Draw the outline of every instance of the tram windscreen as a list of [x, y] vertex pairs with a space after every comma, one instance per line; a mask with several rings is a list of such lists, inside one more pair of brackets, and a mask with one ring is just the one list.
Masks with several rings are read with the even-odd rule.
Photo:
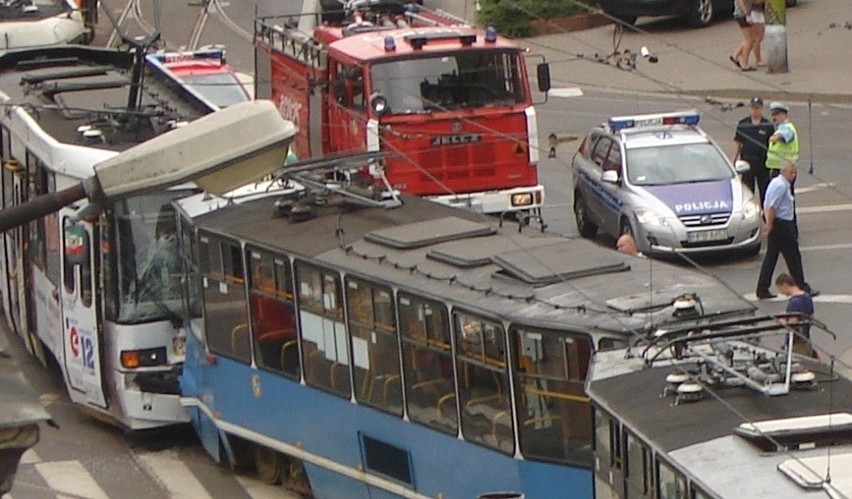
[[118, 313], [117, 321], [121, 323], [137, 323], [161, 320], [179, 320], [183, 314], [181, 271], [176, 230], [177, 222], [171, 201], [190, 192], [177, 190], [134, 197], [116, 204], [114, 214], [116, 224]]
[[382, 94], [387, 100], [390, 114], [428, 113], [439, 111], [521, 103], [525, 98], [525, 90], [521, 76], [519, 56], [514, 53], [495, 50], [461, 51], [452, 55], [424, 57], [394, 61], [374, 65], [371, 70], [372, 92]]

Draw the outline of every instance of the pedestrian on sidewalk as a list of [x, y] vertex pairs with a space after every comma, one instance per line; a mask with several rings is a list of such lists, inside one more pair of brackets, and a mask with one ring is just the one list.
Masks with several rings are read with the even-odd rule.
[[789, 297], [785, 312], [789, 314], [798, 314], [787, 319], [786, 324], [792, 324], [798, 334], [793, 337], [793, 352], [798, 354], [816, 358], [816, 353], [812, 346], [810, 339], [810, 325], [808, 321], [813, 318], [815, 309], [811, 295], [797, 285], [794, 278], [788, 274], [782, 272], [776, 279], [775, 284], [780, 294]]
[[753, 45], [752, 46], [752, 52], [754, 55], [756, 67], [765, 67], [766, 64], [762, 57], [761, 48], [762, 43], [765, 33], [765, 0], [752, 0], [752, 4], [751, 9], [747, 17], [751, 25]]
[[770, 290], [772, 275], [776, 266], [779, 254], [783, 256], [789, 272], [799, 287], [814, 296], [818, 295], [805, 281], [798, 238], [798, 229], [795, 214], [795, 202], [791, 188], [797, 173], [797, 168], [794, 163], [788, 162], [781, 168], [781, 173], [770, 181], [767, 190], [764, 205], [764, 216], [765, 222], [762, 231], [767, 240], [767, 246], [766, 251], [759, 275], [756, 290], [757, 299], [770, 299], [776, 296]]
[[767, 185], [769, 181], [769, 171], [766, 167], [766, 160], [769, 137], [774, 133], [774, 125], [763, 115], [764, 103], [761, 97], [755, 95], [750, 102], [749, 115], [740, 120], [737, 125], [734, 140], [735, 147], [732, 161], [734, 162], [740, 159], [749, 163], [750, 169], [742, 175], [743, 183], [753, 191], [759, 193], [760, 205], [763, 206]]
[[728, 58], [743, 71], [753, 71], [757, 68], [749, 65], [749, 57], [753, 47], [754, 41], [754, 32], [750, 21], [749, 20], [753, 0], [735, 0], [734, 5], [734, 17], [741, 29], [743, 40], [732, 55]]
[[769, 143], [767, 152], [766, 167], [769, 171], [770, 179], [778, 176], [785, 164], [791, 163], [795, 165], [799, 158], [799, 136], [796, 128], [788, 117], [789, 108], [785, 104], [776, 101], [769, 104], [770, 115], [776, 131], [769, 137]]

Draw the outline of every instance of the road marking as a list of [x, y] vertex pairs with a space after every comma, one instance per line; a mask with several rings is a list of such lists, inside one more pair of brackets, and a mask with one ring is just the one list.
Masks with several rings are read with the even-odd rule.
[[[846, 294], [821, 294], [811, 299], [817, 303], [840, 304], [852, 304], [852, 295]], [[788, 299], [782, 295], [779, 295], [771, 299], [758, 300], [755, 293], [750, 293], [742, 295], [742, 297], [750, 301], [769, 302], [784, 302]]]
[[548, 96], [553, 97], [567, 98], [580, 97], [584, 95], [581, 88], [573, 87], [575, 88], [558, 88], [552, 89], [548, 91]]
[[836, 184], [832, 182], [825, 183], [818, 183], [811, 186], [797, 188], [795, 192], [799, 194], [812, 192], [827, 188], [832, 188], [836, 186]]
[[852, 248], [852, 243], [842, 243], [840, 244], [831, 244], [821, 245], [805, 246], [800, 248], [800, 251], [813, 251], [826, 250], [847, 249]]
[[[852, 210], [852, 204], [846, 203], [847, 204], [825, 205], [819, 206], [797, 207], [795, 212], [798, 214], [807, 214], [829, 212], [847, 211]], [[798, 188], [796, 192], [799, 192]]]
[[67, 461], [45, 462], [34, 464], [35, 468], [48, 485], [51, 490], [56, 492], [60, 496], [64, 494], [78, 498], [95, 499], [108, 499], [107, 495], [79, 460]]
[[186, 465], [178, 458], [173, 451], [141, 454], [135, 454], [136, 458], [152, 477], [158, 481], [166, 489], [170, 492], [171, 497], [178, 499], [198, 499], [211, 497], [205, 488]]

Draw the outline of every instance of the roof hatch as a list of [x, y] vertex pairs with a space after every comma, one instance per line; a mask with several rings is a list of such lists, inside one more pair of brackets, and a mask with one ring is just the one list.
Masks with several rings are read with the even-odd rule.
[[417, 248], [439, 243], [495, 234], [496, 229], [487, 225], [456, 217], [445, 217], [427, 221], [403, 225], [371, 232], [365, 235], [366, 240], [377, 244], [396, 249], [404, 250]]
[[852, 414], [844, 412], [802, 417], [788, 418], [741, 424], [734, 430], [736, 434], [746, 439], [763, 451], [781, 451], [791, 449], [804, 449], [834, 445], [852, 443]]
[[533, 285], [546, 285], [566, 279], [573, 279], [629, 270], [630, 266], [616, 255], [607, 255], [602, 252], [589, 252], [586, 247], [581, 248], [571, 243], [560, 242], [554, 245], [530, 249], [526, 248], [494, 255], [493, 262], [502, 268], [500, 272], [523, 282]]

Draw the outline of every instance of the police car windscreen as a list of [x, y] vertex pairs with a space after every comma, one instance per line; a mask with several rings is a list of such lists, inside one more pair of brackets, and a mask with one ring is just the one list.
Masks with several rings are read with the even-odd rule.
[[515, 53], [488, 50], [466, 52], [450, 55], [415, 58], [376, 64], [371, 70], [372, 86], [374, 91], [382, 94], [387, 99], [390, 114], [421, 113], [493, 105], [509, 105], [522, 102], [525, 97], [520, 75], [519, 58]]
[[635, 185], [663, 185], [720, 180], [733, 178], [734, 173], [730, 166], [717, 148], [709, 143], [700, 143], [631, 149], [627, 150], [626, 168], [628, 181]]
[[192, 87], [203, 96], [214, 104], [220, 107], [226, 107], [233, 104], [250, 100], [248, 95], [242, 85], [233, 74], [229, 73], [223, 74], [212, 74], [187, 76], [183, 77], [184, 82]]

